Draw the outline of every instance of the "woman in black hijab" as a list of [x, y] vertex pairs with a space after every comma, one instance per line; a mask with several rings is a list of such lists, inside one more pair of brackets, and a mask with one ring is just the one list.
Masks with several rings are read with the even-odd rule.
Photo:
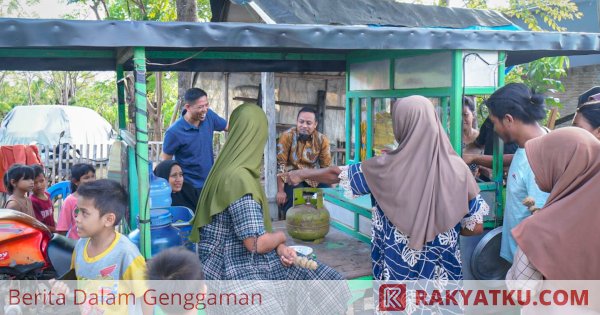
[[183, 172], [179, 164], [174, 160], [166, 160], [158, 164], [154, 170], [154, 174], [159, 177], [166, 179], [170, 184], [172, 191], [171, 197], [172, 199], [172, 206], [184, 206], [189, 208], [195, 212], [199, 197], [197, 190], [189, 183], [184, 181]]

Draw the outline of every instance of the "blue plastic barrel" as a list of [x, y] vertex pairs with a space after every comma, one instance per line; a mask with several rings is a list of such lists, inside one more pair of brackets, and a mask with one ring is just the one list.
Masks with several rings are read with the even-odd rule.
[[[182, 246], [182, 240], [180, 234], [180, 230], [172, 225], [172, 216], [168, 209], [150, 209], [151, 245], [152, 257], [161, 251], [171, 247]], [[140, 240], [140, 230], [136, 229], [129, 234], [128, 236], [133, 243], [140, 247], [139, 238]]]
[[154, 175], [152, 169], [152, 165], [150, 162], [149, 166], [150, 176], [150, 191], [149, 195], [150, 201], [150, 205], [151, 209], [162, 208], [166, 208], [170, 207], [172, 202], [171, 195], [172, 190], [171, 189], [169, 182], [165, 179]]
[[192, 226], [192, 221], [194, 214], [192, 210], [186, 207], [182, 206], [172, 206], [168, 208], [173, 217], [173, 226], [177, 227], [180, 231], [180, 235], [182, 239], [184, 246], [192, 251], [196, 252], [196, 243], [194, 243], [189, 240], [189, 236], [191, 232]]

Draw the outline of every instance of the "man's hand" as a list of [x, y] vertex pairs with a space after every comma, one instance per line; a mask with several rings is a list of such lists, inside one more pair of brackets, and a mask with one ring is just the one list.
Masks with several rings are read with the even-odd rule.
[[299, 184], [304, 180], [301, 174], [302, 170], [293, 170], [295, 171], [291, 171], [284, 173], [279, 174], [278, 176], [282, 178], [283, 181], [289, 185], [294, 186], [295, 186]]
[[276, 199], [278, 205], [283, 205], [285, 204], [287, 200], [287, 196], [285, 192], [277, 192]]
[[277, 248], [277, 253], [280, 257], [280, 259], [282, 263], [285, 267], [289, 267], [292, 266], [297, 255], [296, 251], [293, 249], [289, 247], [284, 244], [280, 244]]

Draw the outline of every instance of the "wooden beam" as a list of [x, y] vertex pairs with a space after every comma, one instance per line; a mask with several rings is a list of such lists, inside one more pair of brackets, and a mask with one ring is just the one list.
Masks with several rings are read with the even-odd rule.
[[[279, 101], [275, 101], [275, 104], [283, 106], [305, 107], [317, 107], [317, 105], [315, 104], [295, 103], [291, 102]], [[233, 100], [240, 101], [257, 103], [257, 99], [255, 98], [243, 97], [234, 97]], [[339, 110], [343, 110], [347, 109], [345, 107], [337, 106], [326, 106], [326, 109]]]
[[270, 214], [272, 219], [278, 218], [278, 206], [276, 201], [277, 187], [277, 168], [276, 137], [277, 139], [276, 124], [275, 93], [274, 73], [270, 72], [263, 72], [261, 75], [261, 105], [266, 114], [268, 123], [268, 136], [267, 143], [264, 150], [264, 161], [265, 191], [269, 206]]
[[317, 128], [319, 132], [324, 133], [324, 126], [326, 107], [326, 91], [322, 90], [318, 90], [317, 93], [317, 119], [319, 123], [318, 122]]
[[552, 130], [555, 128], [555, 124], [557, 119], [558, 113], [558, 108], [556, 107], [552, 107], [551, 110], [546, 126], [548, 129]]
[[116, 61], [117, 59], [117, 65], [122, 65], [133, 58], [133, 49], [129, 47], [127, 48], [118, 48], [117, 51], [117, 56]]
[[313, 74], [293, 73], [276, 73], [275, 75], [276, 77], [293, 78], [313, 80], [345, 80], [345, 75], [337, 75], [317, 74]]
[[575, 115], [575, 113], [574, 113], [567, 115], [560, 118], [556, 120], [555, 125], [560, 125], [567, 122], [572, 121]]

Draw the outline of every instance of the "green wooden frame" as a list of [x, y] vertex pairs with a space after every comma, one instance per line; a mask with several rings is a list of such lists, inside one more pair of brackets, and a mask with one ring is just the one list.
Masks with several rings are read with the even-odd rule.
[[[448, 133], [453, 147], [458, 154], [462, 154], [461, 146], [462, 132], [462, 95], [490, 95], [499, 87], [504, 85], [504, 63], [506, 55], [504, 52], [498, 52], [499, 62], [497, 86], [464, 87], [463, 59], [464, 55], [462, 50], [452, 50], [452, 60], [451, 87], [443, 88], [400, 89], [395, 86], [395, 60], [399, 58], [443, 52], [438, 50], [435, 51], [373, 51], [355, 52], [348, 54], [346, 72], [346, 144], [346, 163], [355, 163], [361, 161], [360, 150], [362, 146], [361, 139], [361, 100], [365, 98], [367, 103], [366, 120], [366, 159], [372, 157], [373, 134], [372, 123], [373, 114], [372, 110], [375, 98], [390, 98], [403, 97], [416, 94], [428, 97], [439, 97], [443, 113], [441, 120], [444, 127]], [[387, 90], [350, 90], [350, 64], [390, 59], [390, 67], [389, 84], [391, 88]], [[493, 182], [481, 183], [479, 185], [482, 191], [495, 191], [496, 220], [484, 222], [485, 228], [494, 228], [498, 223], [498, 219], [502, 217], [504, 204], [502, 178], [503, 171], [502, 158], [502, 143], [496, 139], [494, 150], [494, 174]], [[326, 195], [326, 199], [353, 212], [357, 221], [360, 215], [370, 218], [370, 212], [366, 215], [361, 207], [338, 200], [333, 195]], [[357, 222], [353, 229], [338, 222], [332, 222], [332, 225], [360, 239], [365, 236], [359, 233]], [[351, 158], [350, 138], [351, 138], [351, 125], [354, 125], [354, 157]], [[449, 119], [446, 113], [450, 112]], [[450, 124], [448, 128], [448, 118]]]
[[[128, 144], [127, 150], [129, 163], [128, 176], [130, 199], [130, 228], [136, 228], [138, 215], [140, 220], [141, 251], [145, 258], [151, 258], [150, 244], [148, 158], [148, 143], [145, 72], [147, 60], [158, 59], [237, 60], [271, 60], [275, 61], [290, 60], [346, 61], [346, 140], [346, 161], [353, 162], [360, 162], [361, 134], [361, 98], [367, 102], [366, 119], [366, 158], [372, 157], [373, 136], [372, 132], [373, 106], [375, 98], [403, 97], [414, 94], [418, 94], [428, 97], [439, 97], [445, 114], [450, 106], [450, 127], [448, 131], [454, 148], [460, 153], [460, 135], [462, 94], [473, 95], [492, 94], [496, 87], [462, 87], [462, 50], [452, 51], [452, 86], [447, 88], [401, 89], [395, 86], [395, 61], [399, 58], [439, 53], [446, 50], [407, 50], [403, 51], [389, 50], [368, 50], [345, 53], [288, 53], [247, 51], [241, 52], [219, 51], [171, 51], [148, 49], [141, 47], [110, 48], [88, 51], [77, 49], [0, 48], [0, 57], [112, 59], [116, 61], [118, 108], [118, 122], [120, 138]], [[383, 59], [390, 59], [389, 80], [390, 89], [374, 91], [350, 91], [350, 63], [374, 61]], [[125, 102], [124, 79], [124, 64], [133, 64], [135, 81], [135, 133], [131, 134], [126, 131], [127, 109]], [[359, 232], [358, 227], [360, 216], [371, 219], [370, 211], [360, 206], [344, 201], [342, 197], [325, 196], [327, 200], [347, 208], [355, 213], [354, 221], [355, 226], [351, 228], [332, 221], [333, 226], [349, 233], [366, 242], [370, 241], [368, 237]], [[501, 213], [503, 203], [502, 194], [502, 142], [497, 142], [494, 148], [494, 182], [480, 185], [483, 190], [496, 191], [496, 201]], [[505, 52], [499, 52], [500, 67], [498, 73], [498, 86], [504, 85], [504, 68]], [[349, 139], [354, 135], [355, 143], [351, 148]], [[447, 117], [443, 114], [442, 121], [447, 126]], [[350, 160], [352, 148], [355, 156]], [[352, 135], [352, 124], [355, 129]]]

